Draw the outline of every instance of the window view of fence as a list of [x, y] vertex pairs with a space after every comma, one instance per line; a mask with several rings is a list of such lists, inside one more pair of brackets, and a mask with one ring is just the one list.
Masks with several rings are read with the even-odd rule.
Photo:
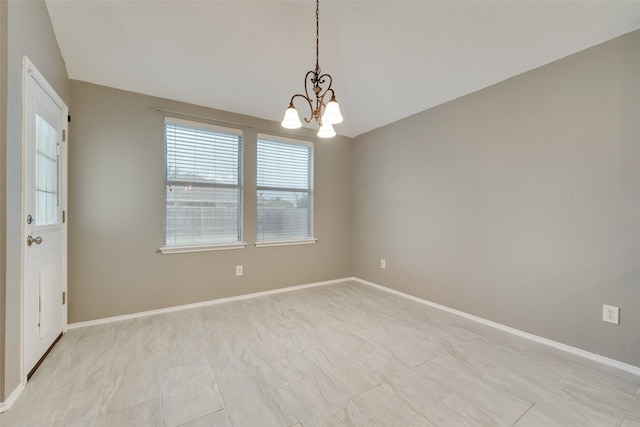
[[263, 241], [301, 239], [313, 237], [313, 199], [312, 195], [313, 165], [313, 148], [309, 145], [270, 140], [268, 136], [259, 135], [257, 146], [257, 241]]
[[167, 196], [166, 206], [165, 228], [167, 232], [165, 246], [193, 246], [237, 242], [242, 239], [241, 226], [238, 216], [240, 211], [238, 207], [239, 190], [186, 186], [166, 185], [166, 192]]
[[234, 243], [242, 241], [242, 134], [238, 131], [174, 119], [166, 119], [165, 126], [166, 169], [165, 188], [165, 246], [196, 246]]

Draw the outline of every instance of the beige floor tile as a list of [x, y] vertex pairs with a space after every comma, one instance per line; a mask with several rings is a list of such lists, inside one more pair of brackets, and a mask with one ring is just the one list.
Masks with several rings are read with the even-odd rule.
[[518, 426], [640, 427], [640, 377], [575, 356], [356, 282], [347, 282], [72, 330], [63, 337], [38, 370], [11, 409], [0, 415], [0, 427], [63, 427], [159, 426], [207, 427], [420, 426]]

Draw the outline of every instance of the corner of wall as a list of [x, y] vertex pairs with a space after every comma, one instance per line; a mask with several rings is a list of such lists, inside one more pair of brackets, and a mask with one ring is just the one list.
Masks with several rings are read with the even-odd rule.
[[3, 129], [0, 133], [0, 231], [0, 272], [0, 402], [5, 401], [4, 388], [4, 374], [5, 310], [5, 270], [6, 260], [5, 247], [6, 243], [5, 239], [6, 217], [6, 184], [5, 180], [6, 170], [6, 145], [7, 133], [6, 135], [7, 88], [7, 2], [0, 2], [0, 129]]

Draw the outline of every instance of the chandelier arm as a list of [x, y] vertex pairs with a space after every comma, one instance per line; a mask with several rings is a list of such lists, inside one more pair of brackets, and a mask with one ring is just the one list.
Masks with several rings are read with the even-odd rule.
[[[316, 70], [307, 72], [305, 79], [305, 91], [307, 99], [311, 106], [311, 117], [306, 121], [310, 123], [314, 119], [320, 124], [321, 110], [320, 94], [324, 91], [320, 85], [324, 83], [323, 77], [319, 75], [319, 68], [316, 68]], [[310, 95], [310, 88], [312, 89], [313, 95]]]
[[[330, 91], [333, 98], [333, 96], [335, 96], [334, 90], [332, 88], [328, 87], [324, 92], [320, 98], [320, 100], [319, 100], [321, 105], [326, 107], [325, 98]], [[330, 98], [329, 98], [330, 100], [332, 99]]]
[[333, 94], [332, 83], [332, 78], [330, 74], [324, 74], [318, 77], [318, 84], [324, 84], [328, 79], [328, 85], [323, 89], [322, 94], [323, 95], [317, 95], [323, 98], [325, 94], [330, 90]]
[[315, 87], [316, 83], [316, 73], [313, 71], [308, 71], [305, 77], [304, 83], [305, 93], [308, 100], [311, 100], [312, 96], [309, 96], [309, 84], [310, 82], [312, 87]]
[[305, 100], [310, 109], [310, 114], [309, 118], [304, 117], [304, 121], [307, 123], [311, 123], [311, 122], [314, 118], [314, 112], [312, 102], [309, 97], [302, 94], [297, 94], [293, 95], [290, 101], [290, 104], [293, 105], [294, 101], [295, 98], [299, 97]]

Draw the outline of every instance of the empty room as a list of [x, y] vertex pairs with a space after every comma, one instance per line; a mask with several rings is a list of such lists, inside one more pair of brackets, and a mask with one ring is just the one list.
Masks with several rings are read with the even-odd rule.
[[0, 0], [0, 427], [168, 427], [513, 426], [640, 427], [640, 1], [280, 0]]

